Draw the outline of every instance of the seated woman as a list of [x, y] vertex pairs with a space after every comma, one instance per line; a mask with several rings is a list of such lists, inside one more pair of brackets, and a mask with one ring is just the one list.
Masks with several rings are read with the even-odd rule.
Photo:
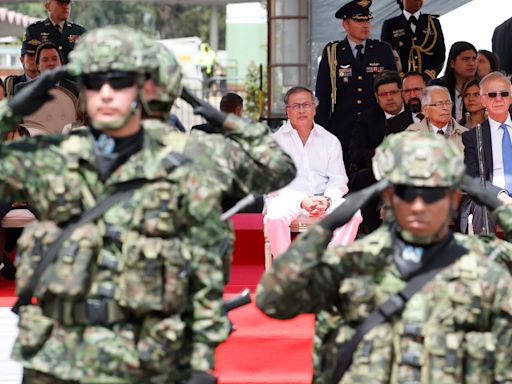
[[492, 72], [500, 70], [499, 58], [496, 54], [492, 52], [487, 50], [482, 49], [477, 52], [477, 77], [482, 78]]
[[463, 101], [463, 116], [459, 123], [459, 124], [468, 128], [473, 128], [482, 123], [486, 118], [485, 109], [481, 102], [480, 91], [479, 78], [473, 78], [464, 84], [462, 91]]

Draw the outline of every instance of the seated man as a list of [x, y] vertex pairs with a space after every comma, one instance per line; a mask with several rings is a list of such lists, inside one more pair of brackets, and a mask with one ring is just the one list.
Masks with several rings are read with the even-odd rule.
[[[285, 108], [289, 119], [274, 135], [279, 144], [294, 160], [297, 171], [297, 177], [288, 185], [280, 190], [270, 194], [267, 200], [265, 219], [268, 237], [271, 245], [271, 252], [274, 257], [285, 251], [291, 242], [291, 238], [289, 226], [291, 222], [303, 213], [312, 216], [322, 216], [343, 202], [342, 196], [348, 192], [347, 183], [348, 179], [345, 170], [341, 145], [338, 139], [321, 126], [314, 123], [314, 119], [317, 102], [311, 90], [303, 87], [293, 87], [286, 94], [284, 100]], [[352, 241], [356, 236], [361, 217], [358, 213], [353, 220], [339, 230], [333, 238], [332, 245], [346, 244]]]
[[405, 131], [420, 131], [437, 133], [452, 141], [462, 151], [465, 149], [462, 141], [462, 134], [468, 129], [458, 124], [451, 114], [451, 110], [453, 103], [451, 99], [450, 94], [447, 88], [440, 86], [428, 86], [424, 91], [421, 99], [422, 111], [425, 117], [420, 123], [415, 123], [409, 126]]
[[[227, 92], [229, 93], [224, 94], [220, 101], [219, 108], [222, 112], [231, 113], [239, 117], [243, 117], [243, 101], [242, 97], [237, 94], [232, 92]], [[208, 123], [194, 125], [191, 129], [198, 129], [203, 131], [207, 133], [218, 133], [217, 129]]]

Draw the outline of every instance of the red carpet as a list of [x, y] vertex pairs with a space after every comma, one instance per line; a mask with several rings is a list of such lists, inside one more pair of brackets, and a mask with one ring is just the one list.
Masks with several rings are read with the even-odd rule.
[[[268, 318], [252, 304], [230, 312], [229, 316], [236, 329], [229, 339], [217, 349], [216, 358], [217, 367], [216, 372], [220, 384], [294, 384], [311, 383], [312, 363], [311, 359], [314, 315], [304, 315], [288, 321], [279, 321]], [[239, 293], [245, 288], [250, 288], [253, 293], [257, 283], [264, 269], [264, 248], [262, 214], [238, 214], [232, 219], [236, 233], [235, 250], [230, 283], [226, 287], [224, 297], [228, 298]], [[0, 307], [10, 307], [15, 303], [14, 284], [0, 278]]]

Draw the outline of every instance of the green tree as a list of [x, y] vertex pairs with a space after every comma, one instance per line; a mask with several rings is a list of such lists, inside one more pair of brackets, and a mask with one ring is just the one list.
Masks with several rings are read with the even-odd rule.
[[[73, 2], [71, 19], [89, 29], [111, 24], [124, 24], [143, 31], [156, 38], [174, 38], [192, 36], [198, 36], [204, 41], [209, 41], [209, 30], [212, 8], [203, 6], [156, 4], [148, 4], [142, 1], [89, 1]], [[35, 17], [46, 18], [46, 12], [41, 2], [20, 4], [8, 4], [4, 7]], [[225, 7], [220, 7], [219, 12], [219, 49], [225, 49]]]
[[[260, 120], [264, 116], [266, 115], [267, 107], [267, 74], [266, 68], [264, 68], [260, 77], [260, 67], [253, 62], [251, 62], [247, 71], [245, 82], [245, 88], [244, 111], [247, 116], [256, 121]], [[260, 94], [262, 98], [262, 105], [260, 105]]]

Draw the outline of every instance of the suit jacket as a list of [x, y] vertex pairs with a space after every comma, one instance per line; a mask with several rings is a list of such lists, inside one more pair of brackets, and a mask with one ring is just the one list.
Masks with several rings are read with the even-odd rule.
[[[456, 120], [452, 118], [452, 129], [449, 135], [448, 140], [452, 141], [463, 153], [464, 149], [464, 145], [462, 139], [462, 134], [469, 129], [458, 124]], [[422, 122], [413, 124], [408, 127], [405, 131], [414, 131], [431, 132], [428, 121], [425, 117]]]
[[510, 18], [494, 29], [492, 40], [492, 48], [493, 52], [499, 56], [501, 69], [505, 71], [509, 74], [512, 74], [512, 48], [510, 44], [510, 36], [512, 36], [512, 18]]
[[[320, 99], [315, 121], [335, 135], [340, 140], [343, 150], [345, 166], [349, 164], [349, 153], [353, 127], [358, 114], [377, 105], [373, 89], [374, 76], [384, 70], [397, 70], [390, 44], [370, 39], [366, 40], [365, 52], [361, 63], [356, 59], [353, 54], [347, 39], [341, 41], [329, 43], [324, 49], [318, 71], [316, 87], [316, 96]], [[336, 102], [334, 112], [331, 113], [331, 96], [332, 90], [329, 64], [327, 52], [333, 44], [337, 44], [336, 49]]]
[[444, 63], [446, 50], [444, 42], [444, 38], [440, 23], [435, 16], [421, 13], [416, 28], [416, 32], [413, 32], [408, 22], [403, 13], [401, 15], [384, 21], [381, 32], [381, 40], [389, 43], [398, 51], [404, 72], [411, 71], [415, 71], [426, 74], [431, 79], [436, 78], [439, 73], [442, 69]]
[[[78, 100], [79, 96], [80, 90], [77, 83], [71, 80], [65, 78], [61, 80], [60, 80], [58, 84], [60, 86], [67, 89], [75, 95]], [[14, 89], [14, 94], [16, 94], [22, 89], [29, 84], [30, 84], [30, 80], [29, 82], [20, 83], [15, 86]]]
[[[467, 174], [473, 177], [479, 177], [478, 152], [476, 133], [476, 129], [472, 129], [462, 134], [462, 139], [464, 146], [464, 160]], [[492, 181], [493, 162], [492, 149], [492, 145], [489, 121], [487, 119], [481, 124], [482, 132], [484, 159], [484, 166], [485, 180]]]
[[69, 53], [74, 47], [81, 35], [86, 32], [86, 29], [80, 25], [66, 21], [63, 27], [62, 33], [60, 34], [52, 23], [49, 18], [44, 19], [46, 20], [38, 21], [28, 26], [25, 32], [24, 40], [36, 39], [42, 43], [49, 41], [57, 45], [64, 59], [64, 63], [68, 63], [68, 57]]
[[360, 114], [355, 122], [350, 149], [350, 157], [351, 163], [355, 165], [358, 169], [367, 168], [371, 168], [371, 160], [377, 147], [383, 140], [386, 133], [386, 119], [384, 111], [378, 105]]
[[387, 120], [387, 132], [388, 134], [401, 132], [405, 130], [412, 124], [415, 124], [412, 116], [412, 112], [406, 108], [403, 112]]

